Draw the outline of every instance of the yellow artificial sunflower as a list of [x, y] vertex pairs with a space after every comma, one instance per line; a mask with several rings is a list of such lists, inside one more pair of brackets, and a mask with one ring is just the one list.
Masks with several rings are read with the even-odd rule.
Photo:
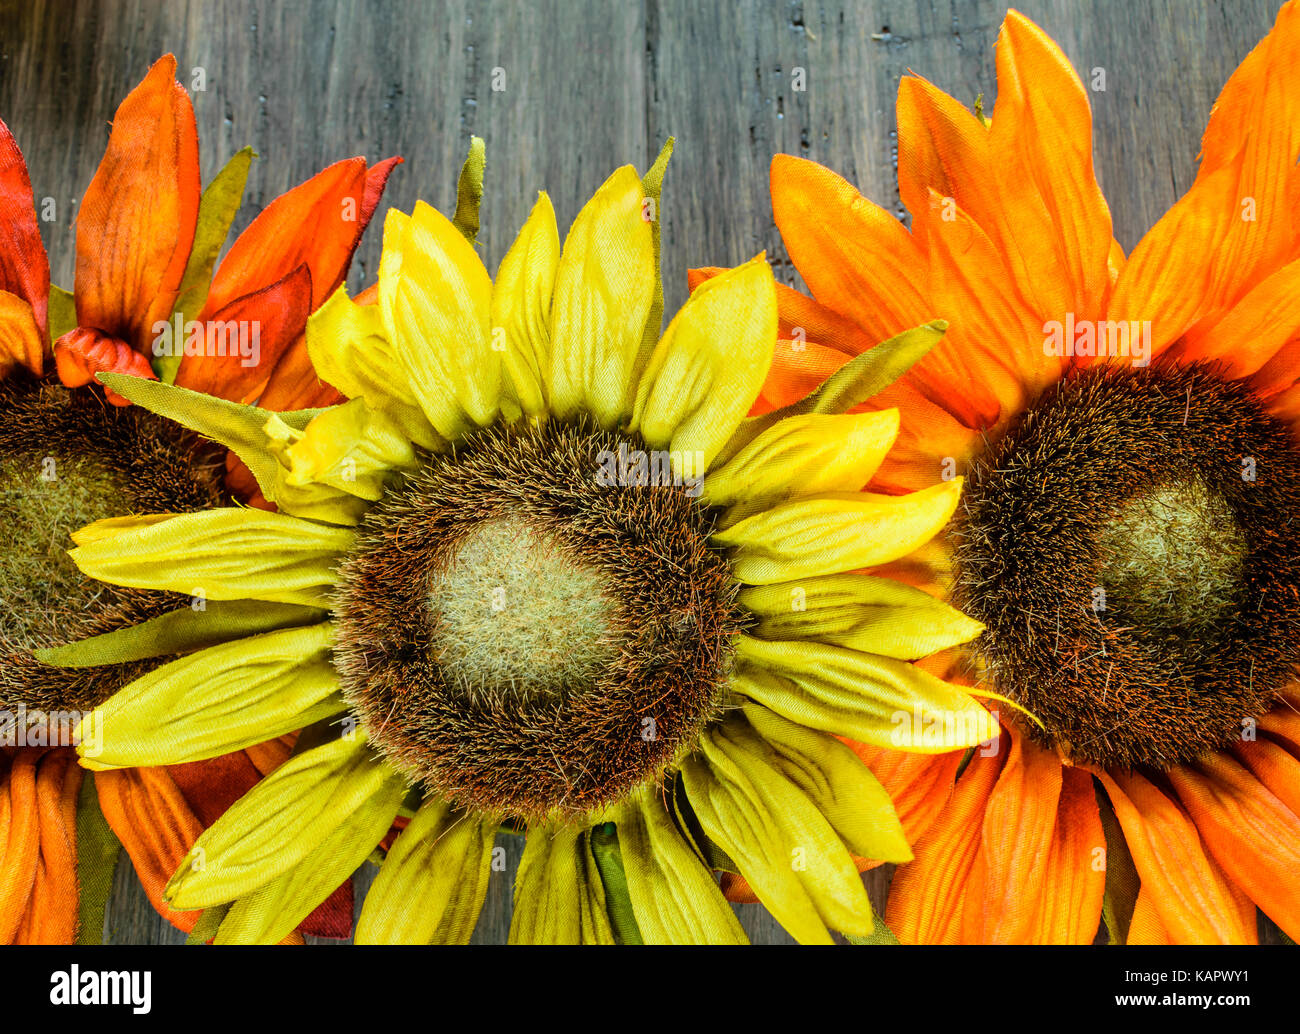
[[330, 619], [201, 648], [136, 680], [98, 710], [103, 744], [91, 767], [171, 764], [222, 754], [306, 725], [299, 751], [206, 830], [166, 890], [173, 908], [206, 910], [200, 929], [218, 942], [276, 942], [403, 824], [370, 891], [355, 934], [360, 942], [466, 942], [482, 905], [498, 829], [525, 830], [511, 942], [741, 942], [744, 936], [709, 867], [734, 868], [800, 942], [869, 934], [874, 920], [853, 856], [899, 861], [912, 857], [887, 793], [839, 736], [927, 752], [984, 742], [997, 732], [987, 710], [965, 693], [908, 662], [977, 635], [981, 626], [913, 588], [856, 571], [909, 555], [947, 523], [959, 500], [960, 478], [900, 497], [861, 493], [898, 431], [895, 412], [842, 415], [939, 340], [943, 325], [923, 325], [893, 339], [787, 410], [747, 419], [771, 363], [778, 327], [773, 275], [761, 254], [694, 295], [662, 335], [656, 211], [668, 147], [643, 179], [630, 165], [614, 172], [579, 214], [562, 249], [550, 200], [543, 193], [492, 280], [474, 250], [483, 153], [475, 142], [454, 221], [421, 202], [410, 215], [388, 212], [375, 304], [356, 304], [341, 288], [309, 322], [308, 347], [318, 375], [351, 399], [328, 409], [272, 414], [160, 384], [106, 374], [113, 391], [232, 447], [280, 512], [236, 508], [108, 519], [81, 530], [72, 556], [83, 572], [116, 584], [202, 592], [209, 598], [328, 608]]
[[774, 406], [925, 312], [951, 321], [944, 341], [869, 405], [900, 410], [901, 439], [871, 483], [879, 491], [905, 492], [944, 471], [970, 474], [948, 549], [935, 549], [911, 576], [988, 626], [966, 653], [970, 677], [1018, 702], [1038, 719], [1004, 713], [999, 749], [970, 759], [934, 758], [951, 800], [915, 841], [916, 859], [896, 873], [885, 918], [904, 942], [1092, 942], [1103, 920], [1113, 943], [1254, 942], [1259, 909], [1293, 938], [1300, 936], [1300, 567], [1300, 251], [1298, 244], [1300, 6], [1292, 2], [1227, 83], [1212, 112], [1194, 185], [1124, 259], [1093, 169], [1088, 94], [1059, 48], [1022, 14], [1008, 13], [997, 43], [998, 98], [990, 121], [914, 75], [902, 80], [898, 100], [900, 193], [913, 218], [910, 230], [835, 174], [809, 161], [778, 155], [772, 166], [773, 212], [791, 256], [816, 299], [782, 293], [782, 322], [807, 329], [801, 350], [782, 349], [764, 399]]

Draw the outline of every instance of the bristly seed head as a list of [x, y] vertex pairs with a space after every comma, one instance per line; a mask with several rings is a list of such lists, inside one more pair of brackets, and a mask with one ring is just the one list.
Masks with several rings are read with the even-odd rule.
[[958, 569], [953, 602], [988, 627], [976, 647], [996, 688], [1038, 717], [1047, 728], [1030, 732], [1070, 761], [1164, 769], [1230, 743], [1270, 707], [1300, 660], [1300, 458], [1287, 427], [1266, 414], [1245, 386], [1221, 379], [1211, 367], [1196, 364], [1139, 369], [1097, 368], [1067, 378], [1032, 408], [973, 469], [954, 529]]
[[678, 760], [717, 712], [740, 622], [730, 565], [708, 542], [713, 516], [682, 486], [600, 484], [600, 456], [648, 448], [635, 436], [620, 436], [580, 424], [553, 422], [540, 426], [497, 427], [477, 434], [450, 455], [433, 456], [371, 508], [340, 571], [335, 656], [346, 697], [376, 748], [417, 783], [463, 807], [530, 820], [551, 814], [574, 815], [611, 803]]
[[186, 512], [218, 505], [223, 501], [221, 450], [180, 427], [139, 407], [112, 408], [95, 391], [68, 389], [15, 374], [0, 384], [0, 515], [7, 539], [0, 557], [0, 711], [13, 714], [21, 704], [31, 715], [54, 711], [88, 711], [150, 666], [135, 665], [66, 669], [39, 664], [29, 652], [132, 625], [179, 605], [176, 595], [112, 586], [84, 577], [67, 556], [71, 533], [96, 520], [133, 513]]

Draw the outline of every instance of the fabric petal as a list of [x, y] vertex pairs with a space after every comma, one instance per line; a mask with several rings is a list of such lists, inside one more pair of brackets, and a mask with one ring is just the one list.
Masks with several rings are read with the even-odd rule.
[[1229, 877], [1293, 939], [1300, 938], [1300, 885], [1295, 877], [1300, 870], [1300, 817], [1246, 768], [1221, 753], [1205, 755], [1196, 766], [1180, 765], [1167, 774], [1181, 804], [1188, 812], [1208, 850]]
[[170, 54], [156, 61], [141, 84], [127, 96], [115, 113], [107, 150], [83, 198], [77, 217], [75, 294], [78, 321], [83, 326], [120, 339], [139, 351], [145, 351], [153, 336], [154, 325], [169, 318], [179, 293], [194, 237], [200, 198], [197, 133], [192, 105], [183, 87], [175, 81], [176, 58]]
[[1177, 803], [1141, 775], [1097, 771], [1120, 823], [1142, 883], [1142, 893], [1160, 925], [1176, 943], [1252, 943], [1257, 939], [1252, 915], [1248, 922], [1239, 895], [1204, 849], [1195, 824]]

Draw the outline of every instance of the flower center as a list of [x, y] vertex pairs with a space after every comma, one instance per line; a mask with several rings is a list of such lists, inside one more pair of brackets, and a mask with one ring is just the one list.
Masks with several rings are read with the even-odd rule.
[[171, 608], [170, 595], [105, 585], [82, 576], [67, 555], [71, 533], [92, 521], [121, 514], [196, 510], [221, 503], [218, 455], [191, 435], [138, 407], [123, 409], [107, 406], [95, 393], [14, 377], [0, 385], [0, 516], [7, 540], [0, 554], [0, 710], [10, 714], [21, 704], [27, 711], [90, 710], [132, 677], [129, 672], [105, 668], [60, 669], [39, 664], [29, 651], [121, 628]]
[[1245, 386], [1223, 380], [1205, 365], [1138, 369], [1099, 368], [1070, 377], [1041, 399], [974, 469], [955, 528], [958, 575], [953, 600], [988, 627], [977, 648], [996, 686], [1045, 724], [1033, 733], [1072, 762], [1167, 767], [1228, 744], [1272, 705], [1300, 658], [1300, 530], [1282, 516], [1300, 511], [1300, 461], [1287, 428], [1264, 412]]
[[549, 813], [578, 814], [610, 803], [677, 760], [717, 711], [739, 622], [730, 565], [708, 543], [713, 519], [683, 484], [611, 484], [601, 476], [606, 458], [648, 448], [638, 439], [556, 421], [540, 427], [498, 427], [479, 434], [405, 478], [369, 511], [340, 573], [335, 654], [345, 695], [377, 748], [416, 782], [461, 806], [533, 820]]

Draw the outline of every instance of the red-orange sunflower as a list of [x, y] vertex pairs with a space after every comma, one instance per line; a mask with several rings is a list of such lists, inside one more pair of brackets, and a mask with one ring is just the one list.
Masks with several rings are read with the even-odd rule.
[[904, 942], [1091, 942], [1103, 918], [1112, 942], [1254, 942], [1258, 908], [1293, 938], [1300, 937], [1300, 587], [1300, 450], [1300, 9], [1293, 0], [1223, 89], [1209, 121], [1196, 182], [1126, 258], [1112, 237], [1110, 214], [1093, 172], [1090, 106], [1083, 86], [1054, 42], [1018, 12], [1007, 15], [997, 43], [997, 102], [989, 121], [914, 75], [902, 79], [898, 100], [900, 194], [912, 217], [910, 230], [835, 174], [809, 161], [778, 155], [771, 169], [773, 210], [791, 258], [816, 298], [780, 293], [785, 335], [764, 402], [784, 404], [870, 345], [935, 316], [950, 322], [944, 341], [871, 406], [899, 408], [902, 433], [872, 487], [903, 492], [963, 472], [968, 484], [947, 547], [909, 558], [907, 576], [954, 601], [988, 628], [964, 657], [970, 676], [1033, 714], [1003, 708], [998, 751], [923, 761], [952, 796], [937, 817], [917, 824], [916, 858], [894, 876], [886, 920]]
[[[338, 162], [269, 204], [214, 267], [241, 199], [252, 151], [241, 151], [202, 193], [194, 111], [169, 56], [160, 59], [116, 112], [106, 153], [80, 204], [74, 293], [52, 289], [25, 162], [7, 127], [0, 125], [0, 509], [10, 539], [0, 565], [0, 916], [0, 942], [57, 943], [98, 938], [115, 837], [122, 842], [155, 908], [183, 930], [191, 928], [198, 914], [173, 912], [162, 902], [162, 889], [204, 828], [291, 752], [289, 736], [226, 757], [188, 765], [97, 773], [84, 782], [68, 737], [79, 716], [166, 656], [205, 645], [214, 629], [287, 627], [316, 617], [310, 609], [283, 605], [240, 610], [194, 598], [91, 586], [65, 558], [66, 537], [90, 516], [217, 505], [231, 496], [267, 505], [246, 487], [253, 479], [223, 451], [90, 384], [101, 370], [162, 378], [224, 399], [298, 409], [335, 402], [340, 397], [312, 375], [303, 337], [308, 315], [340, 285], [397, 158], [369, 167], [361, 157]], [[342, 888], [302, 929], [342, 937], [351, 925], [350, 888]], [[58, 653], [61, 668], [42, 663], [34, 654], [89, 635], [102, 637]], [[119, 631], [150, 618], [143, 636]]]

